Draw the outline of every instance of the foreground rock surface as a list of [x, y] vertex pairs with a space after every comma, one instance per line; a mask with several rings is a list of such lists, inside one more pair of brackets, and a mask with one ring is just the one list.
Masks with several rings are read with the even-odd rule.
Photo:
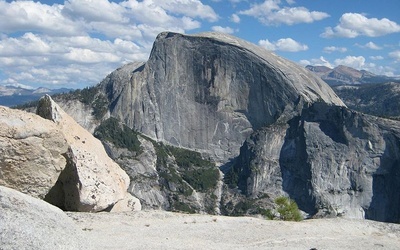
[[44, 199], [46, 195], [55, 184], [59, 175], [66, 165], [66, 160], [63, 155], [67, 152], [68, 147], [67, 143], [59, 128], [52, 122], [30, 113], [25, 112], [4, 107], [0, 107], [0, 185], [4, 185], [30, 195], [37, 198]]
[[71, 219], [61, 210], [41, 200], [29, 196], [12, 189], [0, 186], [0, 247], [2, 250], [17, 249], [47, 249], [51, 250], [58, 249], [87, 249], [88, 245], [83, 237], [82, 230], [75, 225]]
[[229, 217], [205, 215], [192, 215], [172, 213], [157, 211], [139, 211], [141, 212], [112, 214], [108, 213], [87, 214], [77, 213], [67, 213], [74, 220], [80, 228], [85, 229], [84, 234], [94, 249], [241, 249], [337, 249], [397, 249], [400, 244], [400, 225], [382, 223], [364, 220], [334, 219], [322, 219], [297, 222], [270, 221], [262, 219], [247, 217]]
[[[46, 201], [68, 210], [86, 212], [95, 212], [104, 210], [109, 208], [118, 202], [128, 197], [127, 190], [130, 181], [128, 176], [107, 154], [101, 142], [90, 133], [79, 125], [54, 102], [49, 96], [45, 96], [39, 102], [37, 113], [41, 116], [54, 122], [59, 128], [62, 134], [64, 135], [69, 146], [66, 154], [67, 164], [56, 185], [46, 198]], [[127, 210], [134, 210], [140, 208], [138, 200], [133, 201], [133, 197], [129, 197], [126, 205], [131, 204], [132, 206]]]

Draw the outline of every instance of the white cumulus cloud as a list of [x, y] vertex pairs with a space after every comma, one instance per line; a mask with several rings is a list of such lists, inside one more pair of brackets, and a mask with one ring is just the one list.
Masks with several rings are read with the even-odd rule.
[[347, 48], [343, 47], [329, 46], [325, 47], [324, 46], [323, 52], [328, 53], [338, 52], [342, 53], [347, 52]]
[[397, 51], [393, 51], [389, 53], [389, 57], [393, 58], [395, 61], [400, 62], [400, 50], [395, 50]]
[[212, 28], [213, 31], [221, 32], [222, 33], [233, 34], [235, 32], [234, 29], [233, 29], [230, 27], [214, 26]]
[[344, 58], [336, 59], [334, 62], [335, 65], [343, 65], [357, 69], [362, 69], [365, 64], [366, 59], [362, 56], [347, 56]]
[[268, 50], [276, 51], [295, 52], [308, 50], [308, 46], [304, 44], [302, 44], [296, 41], [291, 38], [283, 38], [271, 43], [268, 39], [259, 41], [258, 44]]
[[22, 31], [42, 32], [51, 35], [75, 35], [85, 33], [81, 23], [71, 20], [62, 14], [63, 6], [61, 5], [54, 5], [50, 6], [39, 2], [27, 1], [14, 1], [9, 3], [4, 1], [0, 1], [0, 30], [5, 33], [11, 32]]
[[317, 66], [324, 66], [330, 68], [334, 68], [334, 65], [333, 65], [326, 59], [322, 56], [321, 56], [318, 58], [311, 59], [311, 63], [309, 63], [309, 64]]
[[372, 60], [382, 60], [385, 58], [382, 56], [370, 56], [369, 58]]
[[105, 0], [98, 0], [94, 1], [90, 0], [66, 0], [62, 12], [66, 15], [73, 19], [83, 19], [87, 21], [101, 22], [122, 23], [128, 23], [129, 19], [124, 16], [125, 9], [120, 5], [116, 3]]
[[237, 14], [232, 14], [230, 20], [235, 23], [240, 23], [241, 19], [240, 18]]
[[365, 15], [357, 13], [346, 13], [341, 16], [338, 25], [333, 28], [329, 27], [325, 28], [325, 32], [320, 35], [326, 38], [337, 37], [341, 37], [354, 38], [360, 36], [376, 37], [386, 35], [392, 33], [400, 32], [400, 25], [386, 18], [379, 19], [375, 18], [367, 18]]
[[[110, 72], [123, 64], [133, 61], [146, 61], [155, 38], [159, 33], [166, 30], [184, 33], [202, 26], [202, 22], [215, 22], [220, 18], [211, 7], [198, 0], [128, 0], [119, 2], [108, 0], [67, 0], [62, 4], [46, 4], [42, 1], [8, 1], [0, 0], [0, 84], [29, 84], [36, 86], [55, 87], [53, 85], [81, 87], [97, 83]], [[222, 28], [227, 32], [232, 32], [228, 27]]]
[[[304, 7], [280, 7], [281, 1], [277, 0], [266, 0], [260, 4], [253, 4], [249, 9], [238, 12], [239, 14], [251, 16], [256, 18], [262, 23], [266, 25], [277, 25], [281, 24], [292, 25], [300, 23], [310, 23], [321, 20], [330, 16], [324, 12], [315, 11], [311, 11]], [[293, 4], [295, 2], [289, 1]]]
[[369, 42], [365, 44], [365, 47], [373, 50], [380, 50], [383, 48], [379, 46], [372, 42]]
[[163, 8], [172, 13], [176, 13], [184, 15], [189, 17], [205, 19], [212, 22], [218, 21], [219, 17], [211, 7], [203, 4], [200, 0], [159, 0], [155, 1], [151, 0], [146, 0], [143, 2], [151, 2], [155, 4], [159, 4]]

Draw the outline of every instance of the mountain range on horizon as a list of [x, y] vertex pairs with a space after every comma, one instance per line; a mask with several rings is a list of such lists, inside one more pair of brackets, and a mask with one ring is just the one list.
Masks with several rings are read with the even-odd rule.
[[8, 85], [4, 86], [0, 85], [0, 105], [9, 107], [14, 106], [20, 105], [28, 102], [35, 101], [42, 97], [42, 96], [46, 94], [51, 95], [69, 92], [74, 89], [64, 88], [51, 89], [42, 87], [36, 88], [29, 88], [29, 86], [16, 86]]
[[343, 85], [364, 84], [374, 84], [392, 82], [400, 82], [400, 77], [394, 77], [383, 75], [377, 75], [371, 72], [364, 70], [358, 70], [348, 66], [340, 65], [334, 68], [330, 68], [326, 66], [317, 66], [307, 65], [306, 68], [311, 71], [317, 75], [331, 86]]

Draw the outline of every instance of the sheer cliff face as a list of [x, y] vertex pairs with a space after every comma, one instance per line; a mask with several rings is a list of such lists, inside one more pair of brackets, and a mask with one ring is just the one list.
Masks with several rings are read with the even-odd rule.
[[110, 78], [103, 82], [102, 86], [111, 101], [111, 115], [120, 119], [134, 129], [151, 137], [177, 146], [189, 148], [209, 153], [213, 158], [222, 162], [237, 155], [243, 142], [254, 130], [273, 123], [295, 109], [296, 105], [306, 102], [311, 103], [318, 100], [337, 105], [344, 105], [329, 87], [300, 66], [272, 54], [256, 46], [229, 36], [211, 33], [194, 36], [189, 36], [172, 33], [161, 33], [156, 39], [150, 58], [146, 64], [136, 64], [137, 68], [131, 70], [130, 81], [118, 84]]
[[277, 124], [260, 130], [249, 138], [241, 149], [241, 153], [235, 166], [232, 170], [238, 173], [238, 187], [249, 196], [256, 196], [261, 193], [276, 195], [288, 194], [291, 198], [295, 199], [301, 209], [312, 215], [321, 216], [341, 216], [357, 218], [366, 218], [380, 221], [399, 222], [400, 218], [399, 210], [400, 198], [398, 191], [400, 187], [400, 123], [366, 115], [341, 107], [329, 106], [323, 103], [318, 103], [304, 109], [301, 115], [293, 118], [286, 124], [281, 125]]
[[196, 174], [200, 171], [209, 179], [215, 169], [209, 166], [209, 173], [201, 166], [179, 165], [176, 159], [183, 155], [187, 158], [190, 152], [167, 148], [155, 141], [142, 143], [143, 152], [130, 153], [132, 160], [122, 157], [129, 154], [111, 145], [108, 150], [130, 175], [132, 182], [129, 189], [131, 193], [141, 198], [146, 207], [176, 209], [189, 206], [191, 210], [206, 212], [211, 211], [229, 214], [249, 214], [249, 204], [270, 208], [272, 199], [282, 195], [288, 196], [296, 201], [301, 209], [312, 216], [344, 216], [395, 222], [400, 222], [400, 197], [398, 191], [400, 187], [400, 123], [366, 115], [349, 110], [327, 85], [307, 70], [254, 45], [230, 36], [214, 33], [190, 36], [173, 33], [161, 33], [156, 40], [149, 60], [145, 63], [128, 64], [109, 75], [96, 89], [96, 94], [108, 99], [107, 113], [103, 118], [110, 116], [118, 119], [134, 130], [143, 134], [143, 140], [153, 139], [180, 147], [209, 154], [224, 173], [225, 186], [220, 183], [219, 176], [207, 190], [199, 189], [191, 174]]

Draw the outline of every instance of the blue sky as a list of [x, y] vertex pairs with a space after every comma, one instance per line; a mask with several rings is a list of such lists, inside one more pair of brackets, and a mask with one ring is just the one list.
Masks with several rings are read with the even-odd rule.
[[79, 88], [96, 84], [112, 71], [124, 64], [133, 61], [143, 61], [147, 60], [153, 41], [159, 32], [167, 30], [190, 34], [206, 31], [216, 31], [228, 33], [254, 43], [302, 65], [324, 65], [330, 67], [345, 65], [358, 69], [363, 69], [376, 73], [400, 77], [400, 0], [394, 0], [261, 0], [257, 1], [237, 0], [139, 0], [112, 1], [108, 0], [22, 1], [0, 0], [0, 85], [25, 85], [35, 88], [41, 86], [52, 88], [68, 87]]

